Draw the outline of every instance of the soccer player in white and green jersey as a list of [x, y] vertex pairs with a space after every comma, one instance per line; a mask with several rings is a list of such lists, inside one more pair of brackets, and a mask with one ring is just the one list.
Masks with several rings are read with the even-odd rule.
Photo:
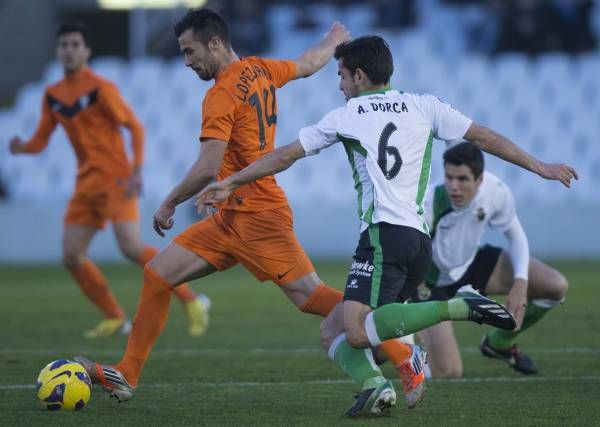
[[[517, 325], [516, 331], [494, 329], [483, 338], [480, 348], [483, 355], [505, 361], [515, 370], [524, 374], [532, 374], [538, 371], [533, 361], [513, 343], [519, 334], [533, 326], [552, 308], [564, 301], [569, 284], [562, 274], [538, 260], [529, 256], [528, 240], [517, 216], [513, 197], [509, 189], [499, 178], [488, 172], [484, 172], [484, 160], [482, 152], [472, 144], [463, 141], [444, 152], [444, 183], [435, 187], [426, 200], [426, 214], [431, 230], [433, 254], [433, 262], [426, 277], [426, 283], [420, 286], [412, 299], [417, 302], [436, 300], [447, 300], [453, 297], [462, 286], [470, 285], [485, 295], [507, 295], [506, 307], [514, 315]], [[420, 332], [429, 354], [429, 364], [433, 377], [462, 377], [462, 361], [451, 323], [444, 322]], [[486, 227], [502, 232], [508, 240], [508, 247], [503, 249], [489, 245], [479, 246]]]
[[[369, 347], [378, 347], [383, 341], [410, 334], [445, 320], [471, 320], [511, 330], [515, 327], [515, 319], [500, 305], [476, 293], [459, 294], [452, 300], [409, 304], [395, 303], [408, 297], [423, 279], [431, 259], [431, 244], [424, 216], [424, 201], [429, 179], [433, 138], [448, 140], [466, 139], [484, 150], [536, 173], [545, 178], [558, 180], [568, 187], [576, 171], [567, 165], [541, 163], [498, 134], [473, 122], [455, 109], [433, 96], [403, 93], [388, 87], [393, 70], [393, 59], [387, 43], [379, 36], [365, 36], [339, 45], [336, 50], [340, 88], [344, 92], [347, 104], [330, 112], [317, 124], [301, 130], [299, 140], [266, 155], [236, 174], [206, 187], [199, 197], [201, 203], [208, 205], [222, 202], [239, 186], [257, 179], [286, 169], [299, 159], [339, 142], [343, 142], [352, 168], [358, 199], [361, 234], [345, 289], [344, 302], [331, 312], [322, 325], [322, 344], [338, 365], [359, 384], [362, 390], [353, 406], [345, 414], [349, 416], [378, 415], [395, 403], [396, 396], [391, 383], [385, 379], [373, 360]], [[424, 357], [418, 347], [413, 347], [413, 365], [420, 370]], [[423, 388], [415, 388], [420, 398]]]

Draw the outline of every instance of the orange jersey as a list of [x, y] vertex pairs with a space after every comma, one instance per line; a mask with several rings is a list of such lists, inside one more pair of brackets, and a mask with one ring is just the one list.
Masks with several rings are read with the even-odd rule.
[[106, 186], [113, 183], [113, 178], [126, 178], [131, 174], [132, 166], [127, 156], [120, 130], [121, 125], [130, 129], [134, 156], [133, 166], [141, 166], [143, 157], [143, 144], [144, 132], [142, 126], [121, 96], [116, 86], [92, 72], [89, 68], [85, 68], [72, 75], [67, 76], [59, 82], [47, 88], [42, 103], [42, 117], [34, 135], [27, 143], [25, 152], [34, 153], [42, 151], [48, 144], [50, 136], [57, 124], [61, 124], [65, 130], [76, 154], [78, 165], [76, 192], [97, 193], [104, 192]]
[[[200, 140], [216, 139], [228, 142], [218, 179], [222, 179], [233, 174], [249, 165], [262, 156], [274, 150], [275, 131], [277, 118], [276, 90], [296, 76], [296, 64], [292, 61], [280, 61], [248, 56], [228, 66], [217, 78], [215, 84], [207, 93], [203, 102], [202, 130]], [[288, 204], [286, 197], [273, 176], [268, 176], [243, 186], [236, 190], [229, 199], [220, 208], [252, 212], [279, 208]]]

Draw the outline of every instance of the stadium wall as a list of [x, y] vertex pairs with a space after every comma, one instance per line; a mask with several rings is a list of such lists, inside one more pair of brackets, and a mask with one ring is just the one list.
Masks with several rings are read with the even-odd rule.
[[[598, 224], [599, 203], [595, 206], [591, 205], [571, 206], [546, 204], [534, 206], [520, 211], [519, 215], [529, 238], [532, 256], [544, 258], [600, 258], [600, 230]], [[55, 263], [61, 261], [61, 243], [62, 221], [66, 200], [56, 200], [43, 203], [14, 202], [0, 205], [0, 221], [4, 226], [2, 232], [2, 244], [0, 248], [0, 263]], [[291, 201], [294, 212], [295, 227], [302, 243], [312, 258], [350, 259], [357, 242], [358, 230], [354, 200], [335, 206], [318, 197], [304, 198], [295, 195]], [[169, 232], [166, 238], [161, 238], [152, 230], [152, 214], [159, 204], [160, 200], [142, 199], [140, 204], [142, 212], [142, 237], [145, 242], [163, 248], [174, 235], [197, 218], [191, 204], [181, 205], [176, 214], [174, 230]], [[126, 262], [120, 254], [111, 230], [99, 234], [92, 243], [90, 254], [95, 260]], [[496, 244], [504, 245], [504, 237], [491, 233], [485, 238]]]

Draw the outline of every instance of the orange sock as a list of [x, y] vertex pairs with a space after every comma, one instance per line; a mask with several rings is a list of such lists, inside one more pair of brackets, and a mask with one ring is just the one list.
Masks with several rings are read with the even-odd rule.
[[343, 300], [343, 294], [341, 291], [328, 287], [322, 283], [310, 296], [309, 298], [300, 309], [302, 312], [320, 315], [325, 317], [332, 311], [335, 306]]
[[[187, 283], [183, 283], [172, 290], [181, 303], [184, 303], [192, 301], [196, 299], [196, 295], [191, 289]], [[142, 267], [152, 259], [159, 250], [151, 246], [145, 246], [138, 262]]]
[[144, 269], [144, 282], [136, 314], [132, 326], [126, 350], [122, 359], [115, 367], [120, 370], [131, 385], [137, 385], [140, 374], [154, 344], [161, 332], [167, 319], [170, 303], [172, 286], [147, 265]]
[[84, 262], [74, 269], [69, 269], [72, 276], [78, 284], [82, 291], [94, 305], [100, 309], [105, 317], [110, 319], [119, 318], [124, 318], [125, 314], [118, 302], [112, 293], [104, 276], [94, 263], [87, 258]]
[[409, 344], [404, 343], [399, 339], [391, 339], [383, 342], [378, 348], [383, 351], [387, 357], [394, 366], [397, 366], [405, 362], [411, 356], [412, 352], [412, 348]]

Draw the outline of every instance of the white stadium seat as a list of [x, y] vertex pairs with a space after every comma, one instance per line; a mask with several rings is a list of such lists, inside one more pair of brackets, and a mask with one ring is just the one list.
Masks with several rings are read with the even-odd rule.
[[[540, 190], [531, 190], [530, 177], [515, 175], [515, 170], [488, 156], [490, 167], [507, 180], [520, 200], [538, 199], [548, 192], [554, 198], [587, 200], [592, 194], [597, 198], [600, 185], [600, 159], [595, 138], [600, 132], [600, 88], [596, 82], [600, 71], [600, 60], [597, 55], [584, 55], [576, 59], [557, 54], [545, 55], [533, 60], [516, 53], [491, 59], [461, 50], [459, 38], [445, 47], [443, 37], [454, 37], [453, 31], [432, 30], [437, 24], [457, 22], [458, 17], [444, 7], [442, 15], [430, 17], [418, 30], [385, 33], [395, 57], [395, 73], [391, 86], [404, 91], [433, 93], [473, 118], [506, 134], [532, 153], [546, 159], [572, 162], [586, 179], [568, 192], [551, 192], [552, 185], [541, 184]], [[91, 62], [95, 71], [116, 83], [145, 126], [147, 139], [145, 172], [145, 195], [161, 197], [179, 180], [199, 152], [198, 138], [201, 118], [201, 100], [212, 83], [202, 81], [178, 58], [170, 61], [154, 58], [141, 58], [128, 62], [115, 58], [100, 57]], [[12, 195], [18, 199], [42, 199], [55, 196], [66, 197], [70, 194], [75, 172], [75, 160], [63, 131], [57, 131], [48, 148], [40, 157], [17, 160], [6, 154], [0, 155], [0, 169]], [[278, 122], [277, 145], [287, 144], [296, 138], [301, 127], [314, 123], [330, 110], [344, 103], [333, 62], [315, 76], [292, 83], [278, 92]], [[373, 9], [357, 5], [345, 11], [329, 6], [310, 6], [317, 11], [317, 28], [313, 30], [294, 30], [297, 11], [290, 7], [279, 6], [270, 9], [268, 19], [275, 34], [272, 52], [264, 56], [295, 58], [309, 45], [319, 38], [332, 20], [341, 12], [350, 27], [366, 32], [375, 18]], [[333, 148], [326, 154], [307, 160], [283, 174], [279, 179], [294, 200], [302, 201], [306, 191], [320, 194], [334, 205], [353, 196], [350, 173], [342, 148]], [[0, 114], [0, 131], [7, 136], [19, 134], [27, 138], [35, 131], [44, 87], [60, 78], [62, 71], [55, 61], [46, 67], [41, 80], [26, 85], [19, 90], [14, 107]], [[337, 186], [345, 180], [351, 184]]]

